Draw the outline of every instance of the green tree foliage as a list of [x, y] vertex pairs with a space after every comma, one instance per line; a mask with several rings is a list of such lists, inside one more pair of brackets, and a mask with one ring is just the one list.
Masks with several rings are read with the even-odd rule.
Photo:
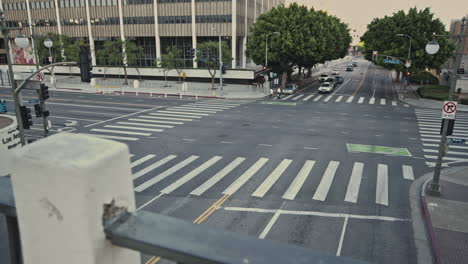
[[[436, 38], [440, 46], [439, 52], [434, 55], [430, 55], [425, 52], [425, 46], [433, 38], [433, 34], [446, 34], [445, 25], [438, 19], [434, 19], [434, 15], [429, 8], [418, 10], [412, 7], [406, 14], [402, 9], [391, 16], [386, 16], [382, 18], [376, 18], [367, 26], [367, 30], [361, 39], [364, 43], [364, 52], [366, 60], [372, 60], [372, 51], [377, 51], [381, 54], [390, 55], [399, 58], [402, 62], [406, 62], [410, 42], [408, 37], [396, 36], [398, 34], [406, 34], [412, 37], [411, 50], [411, 64], [410, 71], [415, 72], [428, 68], [439, 69], [442, 64], [451, 56], [454, 50], [454, 45], [446, 38], [440, 37]], [[407, 70], [405, 65], [384, 64], [381, 59], [376, 63], [388, 69], [395, 70], [399, 73]]]
[[179, 49], [175, 47], [169, 47], [166, 49], [166, 53], [161, 55], [161, 57], [153, 62], [154, 65], [157, 66], [159, 65], [162, 69], [165, 79], [165, 83], [166, 88], [168, 86], [167, 79], [167, 75], [170, 70], [175, 69], [176, 69], [179, 74], [179, 83], [180, 81], [180, 74], [182, 67], [183, 62], [181, 61], [182, 51]]
[[[218, 68], [219, 70], [219, 41], [207, 41], [202, 43], [198, 44], [197, 49], [197, 61], [200, 67], [207, 68], [212, 78], [212, 90], [214, 87], [214, 81], [216, 74]], [[222, 61], [223, 65], [229, 65], [232, 59], [231, 55], [231, 51], [226, 42], [222, 41], [221, 47]]]
[[[82, 47], [86, 47], [87, 46], [84, 39], [82, 38], [78, 38], [72, 42], [70, 41], [65, 42], [63, 47], [64, 51], [64, 60], [72, 62], [78, 62], [79, 60], [79, 54]], [[70, 75], [71, 77], [71, 67], [72, 69], [71, 65], [69, 68]]]
[[102, 50], [101, 48], [97, 53], [97, 57], [99, 58], [99, 62], [104, 65], [118, 66], [122, 66], [124, 70], [125, 78], [124, 84], [128, 84], [127, 68], [129, 64], [135, 66], [137, 65], [137, 60], [143, 56], [143, 51], [142, 47], [137, 46], [134, 42], [126, 40], [124, 41], [120, 39], [113, 40], [105, 40]]
[[[70, 38], [67, 36], [54, 33], [46, 33], [48, 34], [38, 36], [34, 38], [35, 48], [37, 51], [39, 59], [39, 65], [42, 62], [49, 62], [47, 57], [52, 56], [54, 62], [62, 62], [65, 58], [61, 55], [65, 55], [62, 52], [71, 42]], [[49, 54], [49, 49], [44, 46], [44, 41], [49, 39], [53, 42], [53, 46], [50, 48], [50, 56]]]
[[280, 73], [282, 77], [282, 86], [286, 83], [288, 72], [292, 72], [293, 67], [297, 66], [301, 69], [303, 67], [310, 68], [317, 63], [340, 58], [345, 56], [351, 40], [348, 27], [337, 18], [329, 15], [325, 12], [312, 9], [293, 3], [287, 7], [280, 5], [274, 8], [268, 12], [259, 16], [256, 23], [252, 25], [247, 48], [247, 53], [253, 60], [256, 64], [264, 64], [266, 39], [267, 34], [274, 32], [279, 32], [279, 35], [270, 35], [268, 42], [268, 66], [272, 68], [274, 72]]

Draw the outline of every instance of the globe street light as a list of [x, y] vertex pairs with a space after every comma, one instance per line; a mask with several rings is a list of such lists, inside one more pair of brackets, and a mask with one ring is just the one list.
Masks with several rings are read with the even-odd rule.
[[431, 41], [426, 44], [426, 45], [425, 49], [428, 54], [432, 55], [436, 54], [439, 50], [440, 47], [438, 43], [434, 40]]
[[52, 48], [53, 44], [52, 40], [48, 39], [44, 40], [44, 43], [43, 43], [46, 48], [48, 48], [49, 52], [49, 62], [52, 63], [51, 46]]
[[20, 48], [24, 49], [28, 48], [30, 43], [29, 44], [29, 39], [25, 36], [21, 34], [14, 39], [15, 44]]

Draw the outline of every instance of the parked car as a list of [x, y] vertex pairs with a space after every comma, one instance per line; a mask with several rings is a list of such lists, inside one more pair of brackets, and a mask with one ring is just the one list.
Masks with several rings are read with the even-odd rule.
[[342, 76], [336, 76], [335, 79], [338, 84], [342, 84], [344, 80]]
[[326, 82], [324, 81], [328, 78], [328, 74], [323, 74], [319, 77], [319, 81], [322, 82]]
[[328, 78], [327, 78], [325, 82], [327, 82], [331, 84], [332, 84], [333, 87], [336, 87], [337, 85], [337, 83], [335, 77], [330, 77]]
[[346, 71], [353, 71], [354, 70], [354, 66], [350, 65], [348, 65], [346, 69]]
[[340, 72], [336, 69], [333, 69], [332, 71], [332, 75], [338, 75], [339, 73]]
[[284, 88], [282, 93], [285, 94], [293, 94], [297, 92], [298, 88], [297, 84], [289, 83], [291, 84], [286, 84], [286, 86]]
[[328, 82], [325, 82], [321, 84], [318, 90], [320, 91], [318, 92], [325, 92], [329, 93], [333, 91], [333, 86], [332, 84]]
[[357, 65], [358, 67], [357, 62], [353, 62], [352, 65], [353, 67], [357, 67]]

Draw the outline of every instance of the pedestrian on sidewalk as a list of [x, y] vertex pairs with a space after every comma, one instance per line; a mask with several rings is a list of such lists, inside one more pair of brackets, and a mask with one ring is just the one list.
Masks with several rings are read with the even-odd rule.
[[274, 92], [272, 88], [270, 88], [269, 91], [269, 97], [272, 98]]
[[278, 97], [276, 98], [280, 99], [281, 92], [281, 88], [278, 88], [277, 91]]

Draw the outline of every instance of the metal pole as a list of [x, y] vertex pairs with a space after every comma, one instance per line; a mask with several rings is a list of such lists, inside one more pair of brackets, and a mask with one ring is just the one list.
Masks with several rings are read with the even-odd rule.
[[[441, 140], [439, 146], [439, 151], [437, 161], [434, 169], [434, 173], [432, 181], [429, 188], [428, 193], [434, 195], [440, 195], [440, 174], [442, 165], [443, 157], [447, 148], [447, 135], [449, 120], [444, 120], [443, 125]], [[452, 77], [450, 82], [450, 86], [448, 99], [449, 101], [453, 100], [453, 96], [455, 89], [457, 78], [457, 69], [460, 68], [461, 63], [465, 37], [463, 36], [464, 32], [465, 24], [465, 18], [463, 18], [461, 28], [460, 34], [457, 36], [458, 40], [455, 63]]]
[[222, 69], [223, 65], [222, 56], [222, 49], [221, 36], [219, 33], [219, 66], [220, 82], [220, 86], [221, 96], [223, 96], [223, 78]]
[[9, 40], [9, 31], [5, 24], [5, 20], [3, 15], [3, 11], [0, 10], [0, 21], [1, 25], [0, 25], [2, 33], [4, 37], [4, 42], [7, 60], [8, 65], [8, 69], [11, 86], [11, 90], [13, 97], [15, 107], [15, 111], [19, 133], [21, 145], [26, 145], [26, 141], [25, 138], [23, 125], [19, 107], [21, 102], [20, 103], [19, 94], [15, 92], [16, 88], [16, 83], [14, 79], [14, 74], [10, 55]]
[[19, 264], [23, 263], [22, 256], [21, 248], [21, 244], [19, 230], [17, 219], [17, 217], [9, 216], [5, 216], [6, 222], [8, 238], [9, 249], [10, 261], [11, 264]]
[[267, 67], [268, 63], [268, 38], [271, 33], [266, 35], [265, 48], [265, 67]]

